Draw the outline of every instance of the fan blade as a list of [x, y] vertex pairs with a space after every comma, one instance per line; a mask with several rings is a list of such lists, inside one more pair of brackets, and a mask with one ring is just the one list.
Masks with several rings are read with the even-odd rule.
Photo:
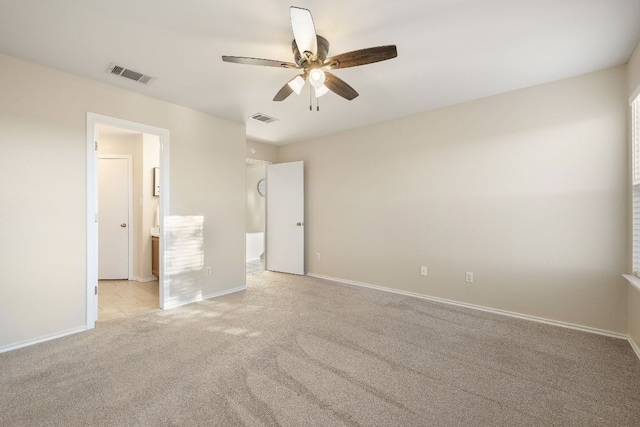
[[291, 21], [294, 38], [299, 51], [303, 56], [305, 51], [311, 52], [312, 55], [317, 55], [317, 40], [315, 28], [311, 14], [309, 10], [292, 6], [290, 7]]
[[356, 91], [349, 85], [341, 79], [330, 73], [325, 70], [325, 80], [324, 85], [329, 89], [338, 95], [348, 100], [352, 100], [358, 96], [359, 96], [358, 92]]
[[290, 86], [288, 81], [278, 92], [273, 99], [273, 101], [282, 101], [288, 97], [292, 92], [293, 94], [293, 90]]
[[255, 58], [244, 57], [226, 56], [222, 56], [222, 60], [225, 62], [235, 63], [249, 65], [254, 65], [275, 67], [282, 68], [301, 68], [294, 63], [283, 61]]
[[324, 65], [331, 69], [335, 69], [351, 67], [373, 63], [390, 59], [397, 57], [397, 49], [395, 45], [390, 45], [386, 46], [380, 46], [358, 50], [334, 56], [325, 60]]
[[306, 81], [306, 74], [301, 74], [296, 76], [287, 82], [280, 90], [276, 95], [272, 101], [281, 101], [285, 99], [293, 92], [299, 94]]

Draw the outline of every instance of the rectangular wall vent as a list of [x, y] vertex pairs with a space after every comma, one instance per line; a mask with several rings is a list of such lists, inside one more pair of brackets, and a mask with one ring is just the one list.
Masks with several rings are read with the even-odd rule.
[[261, 113], [252, 114], [249, 118], [265, 123], [271, 123], [277, 121], [278, 119], [271, 117]]
[[149, 84], [154, 78], [132, 70], [126, 68], [112, 63], [108, 68], [107, 73], [116, 75], [132, 80], [145, 84]]

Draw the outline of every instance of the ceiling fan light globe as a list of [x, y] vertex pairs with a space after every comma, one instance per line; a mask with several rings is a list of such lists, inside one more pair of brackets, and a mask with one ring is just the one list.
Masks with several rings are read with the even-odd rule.
[[324, 85], [325, 77], [326, 79], [325, 73], [321, 70], [316, 68], [310, 71], [309, 77], [311, 84], [317, 89], [320, 87]]
[[318, 87], [314, 87], [316, 97], [320, 97], [324, 95], [329, 92], [329, 90], [323, 83], [322, 85]]
[[299, 95], [305, 83], [305, 80], [299, 75], [295, 77], [295, 78], [288, 82], [288, 84], [293, 91], [298, 95]]

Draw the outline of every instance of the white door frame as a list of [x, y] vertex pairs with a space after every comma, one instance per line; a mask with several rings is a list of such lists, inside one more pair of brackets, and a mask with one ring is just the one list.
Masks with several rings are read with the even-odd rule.
[[128, 231], [128, 267], [127, 276], [128, 280], [134, 280], [133, 267], [133, 252], [134, 230], [135, 225], [133, 219], [133, 192], [132, 163], [132, 155], [121, 155], [99, 154], [97, 159], [123, 159], [127, 160], [127, 170], [128, 212], [127, 217]]
[[87, 134], [86, 147], [87, 151], [86, 170], [87, 194], [86, 215], [87, 237], [87, 293], [86, 316], [86, 329], [94, 328], [97, 317], [98, 251], [98, 191], [97, 156], [96, 146], [98, 139], [98, 125], [106, 125], [159, 136], [160, 144], [160, 183], [162, 191], [160, 199], [159, 211], [160, 217], [160, 251], [159, 258], [160, 266], [159, 289], [159, 306], [164, 309], [169, 296], [168, 282], [165, 274], [165, 259], [166, 229], [163, 225], [165, 219], [169, 212], [169, 130], [163, 129], [134, 122], [88, 112], [87, 117]]

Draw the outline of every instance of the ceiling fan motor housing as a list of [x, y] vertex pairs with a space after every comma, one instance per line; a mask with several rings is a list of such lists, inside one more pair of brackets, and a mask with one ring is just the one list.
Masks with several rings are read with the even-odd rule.
[[306, 55], [301, 54], [295, 41], [295, 38], [292, 42], [291, 46], [294, 57], [294, 60], [297, 65], [302, 68], [305, 68], [313, 64], [320, 66], [322, 66], [327, 56], [329, 49], [329, 43], [327, 39], [319, 35], [316, 35], [317, 41], [317, 53], [315, 59], [311, 58], [312, 63], [310, 63]]

